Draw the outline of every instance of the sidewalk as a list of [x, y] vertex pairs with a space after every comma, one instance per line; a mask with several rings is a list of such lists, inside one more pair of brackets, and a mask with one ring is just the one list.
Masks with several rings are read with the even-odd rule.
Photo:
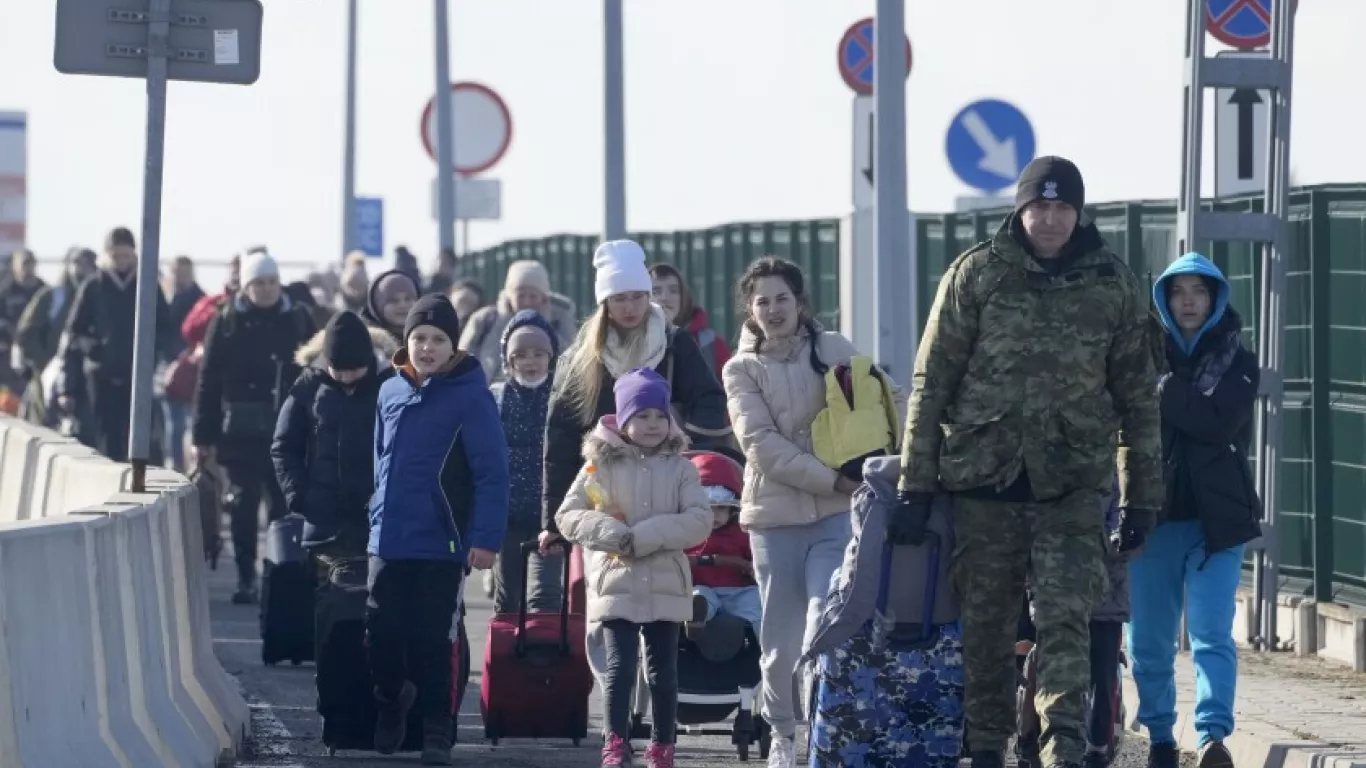
[[[1315, 658], [1300, 658], [1288, 653], [1261, 654], [1240, 647], [1235, 733], [1226, 741], [1238, 768], [1366, 768], [1366, 676]], [[1176, 669], [1178, 719], [1175, 732], [1182, 749], [1194, 751], [1198, 746], [1194, 723], [1195, 676], [1189, 653], [1178, 655]], [[1137, 691], [1131, 678], [1125, 675], [1123, 687], [1132, 729], [1141, 730], [1136, 721]]]

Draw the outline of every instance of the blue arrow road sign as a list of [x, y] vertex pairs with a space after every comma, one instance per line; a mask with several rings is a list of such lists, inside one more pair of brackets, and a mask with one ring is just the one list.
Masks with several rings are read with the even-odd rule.
[[358, 248], [369, 257], [382, 257], [384, 244], [383, 213], [383, 198], [357, 197], [354, 201], [356, 235]]
[[1245, 49], [1265, 46], [1270, 40], [1270, 28], [1272, 0], [1206, 0], [1207, 30], [1218, 40], [1233, 47]]
[[970, 104], [957, 114], [950, 124], [946, 139], [947, 158], [956, 175], [970, 187], [992, 193], [1014, 184], [1023, 168], [1035, 157], [1035, 137], [1031, 125], [1022, 112], [1012, 105], [1002, 101], [989, 99]]

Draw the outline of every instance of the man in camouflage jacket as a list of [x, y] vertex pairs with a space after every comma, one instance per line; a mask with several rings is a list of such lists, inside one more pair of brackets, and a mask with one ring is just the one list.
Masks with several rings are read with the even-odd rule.
[[1085, 186], [1077, 167], [1065, 159], [1045, 156], [1030, 163], [1018, 182], [1015, 210], [992, 239], [959, 256], [945, 271], [919, 347], [905, 433], [899, 509], [889, 525], [896, 536], [940, 488], [953, 493], [955, 526], [954, 581], [961, 597], [966, 673], [965, 704], [969, 747], [975, 768], [999, 768], [1015, 724], [1014, 639], [1027, 574], [1034, 588], [1040, 665], [1037, 707], [1042, 717], [1042, 759], [1053, 768], [1081, 765], [1085, 756], [1083, 696], [1090, 682], [1088, 617], [1092, 607], [1106, 592], [1104, 517], [1100, 503], [1118, 467], [1123, 550], [1140, 547], [1161, 500], [1160, 425], [1147, 331], [1148, 303], [1143, 285], [1106, 245], [1083, 211]]

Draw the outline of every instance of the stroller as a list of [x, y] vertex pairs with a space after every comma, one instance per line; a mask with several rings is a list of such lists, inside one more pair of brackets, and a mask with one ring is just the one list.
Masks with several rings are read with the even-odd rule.
[[[740, 761], [749, 761], [751, 746], [757, 746], [759, 759], [767, 759], [771, 741], [771, 727], [752, 709], [762, 677], [760, 665], [761, 651], [757, 637], [747, 621], [727, 614], [719, 614], [704, 624], [683, 629], [679, 648], [677, 725], [680, 734], [730, 736]], [[649, 699], [643, 664], [636, 683], [633, 701], [632, 738], [649, 738], [649, 728], [645, 721]], [[690, 451], [683, 455], [689, 458], [706, 453], [723, 456], [731, 462], [738, 474], [742, 474], [742, 462], [735, 459], [732, 451]], [[699, 557], [700, 565], [713, 565], [708, 554]]]

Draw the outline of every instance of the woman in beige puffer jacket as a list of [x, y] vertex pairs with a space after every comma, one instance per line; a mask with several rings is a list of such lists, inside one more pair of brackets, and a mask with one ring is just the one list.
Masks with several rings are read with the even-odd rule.
[[[792, 684], [794, 667], [821, 614], [832, 575], [839, 566], [850, 537], [850, 497], [859, 485], [823, 463], [814, 453], [810, 426], [826, 405], [825, 373], [859, 353], [850, 341], [838, 333], [825, 332], [811, 318], [801, 270], [793, 263], [770, 257], [754, 262], [740, 279], [739, 290], [747, 315], [737, 352], [723, 368], [723, 381], [734, 431], [746, 457], [740, 521], [749, 533], [763, 606], [761, 633], [763, 683], [760, 698], [761, 710], [775, 732], [768, 766], [790, 768], [795, 760], [793, 740], [798, 715]], [[898, 408], [904, 414], [905, 394], [894, 387]], [[804, 632], [791, 631], [804, 624]]]

